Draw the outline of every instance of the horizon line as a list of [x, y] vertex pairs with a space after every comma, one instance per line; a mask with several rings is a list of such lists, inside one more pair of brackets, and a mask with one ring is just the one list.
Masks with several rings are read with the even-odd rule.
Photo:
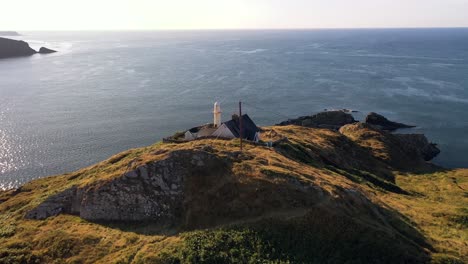
[[77, 31], [75, 32], [84, 31], [109, 31], [113, 32], [120, 31], [183, 31], [262, 31], [266, 31], [270, 30], [273, 31], [277, 31], [312, 30], [355, 30], [378, 29], [386, 30], [397, 29], [468, 29], [468, 26], [436, 26], [432, 27], [314, 27], [282, 28], [193, 28], [155, 29], [89, 29], [22, 29], [14, 30], [0, 29], [0, 31], [9, 31], [18, 32], [22, 31], [29, 32], [63, 32], [65, 31], [70, 32]]

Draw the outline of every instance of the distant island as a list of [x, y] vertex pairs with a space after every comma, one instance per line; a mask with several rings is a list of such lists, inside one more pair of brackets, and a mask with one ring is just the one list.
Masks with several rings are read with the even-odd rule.
[[[364, 122], [358, 122], [348, 113], [333, 111], [291, 119], [270, 127], [256, 127], [261, 133], [260, 140], [246, 141], [241, 152], [239, 138], [201, 137], [185, 141], [183, 132], [174, 133], [173, 140], [122, 152], [100, 163], [71, 173], [34, 180], [14, 190], [0, 191], [0, 263], [435, 263], [468, 263], [466, 246], [468, 169], [445, 169], [428, 162], [440, 152], [423, 134], [391, 134], [396, 127], [411, 127], [388, 119], [375, 113], [370, 113]], [[243, 119], [233, 117], [232, 122]]]
[[53, 53], [57, 51], [52, 50], [42, 47], [40, 48], [39, 52], [31, 48], [27, 42], [19, 40], [15, 40], [6, 38], [1, 38], [0, 36], [0, 59], [5, 58], [21, 57], [26, 56], [30, 56], [37, 53], [44, 54]]
[[12, 31], [0, 31], [0, 36], [21, 36], [18, 32]]

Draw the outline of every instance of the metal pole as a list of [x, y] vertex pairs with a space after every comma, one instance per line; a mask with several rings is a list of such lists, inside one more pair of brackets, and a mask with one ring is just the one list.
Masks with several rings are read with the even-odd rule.
[[243, 132], [242, 115], [242, 105], [240, 100], [239, 102], [239, 120], [240, 136], [240, 149], [241, 153], [243, 149]]

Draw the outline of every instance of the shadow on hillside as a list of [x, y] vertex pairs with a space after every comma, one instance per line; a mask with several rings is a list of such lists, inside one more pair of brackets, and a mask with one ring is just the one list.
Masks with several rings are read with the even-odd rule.
[[[429, 251], [434, 251], [431, 245], [408, 218], [396, 211], [373, 203], [362, 194], [338, 187], [338, 197], [331, 197], [328, 193], [320, 202], [299, 208], [278, 208], [274, 217], [263, 210], [262, 214], [240, 216], [239, 212], [232, 211], [232, 204], [222, 201], [229, 210], [223, 211], [208, 203], [204, 205], [212, 211], [209, 215], [197, 216], [195, 223], [200, 224], [202, 219], [219, 224], [184, 227], [178, 224], [147, 222], [129, 222], [125, 223], [109, 222], [99, 224], [126, 232], [134, 232], [138, 234], [168, 236], [183, 234], [186, 242], [176, 251], [201, 258], [207, 258], [215, 263], [231, 263], [233, 259], [223, 259], [234, 251], [239, 252], [251, 252], [263, 257], [267, 260], [288, 260], [294, 263], [427, 263], [430, 258]], [[294, 216], [285, 212], [292, 209], [305, 211], [302, 215]], [[292, 205], [301, 203], [304, 201], [289, 201]], [[208, 251], [212, 252], [207, 256], [199, 255]], [[246, 208], [259, 201], [252, 201]], [[241, 259], [246, 262], [253, 259]], [[201, 215], [207, 212], [196, 212]], [[218, 221], [221, 217], [223, 224]], [[262, 195], [261, 189], [258, 195]]]
[[305, 217], [291, 220], [273, 219], [266, 219], [256, 223], [251, 226], [259, 235], [262, 241], [266, 241], [272, 248], [279, 249], [278, 256], [287, 256], [295, 262], [306, 263], [424, 263], [429, 261], [430, 257], [426, 249], [433, 250], [431, 246], [420, 232], [405, 221], [400, 214], [380, 207], [378, 210], [392, 216], [385, 220], [380, 221], [382, 225], [376, 225], [376, 220], [353, 216], [344, 216], [337, 212], [330, 212], [327, 208], [313, 210]]
[[442, 167], [432, 163], [428, 162], [428, 166], [426, 169], [422, 170], [413, 170], [401, 171], [401, 174], [404, 175], [412, 175], [410, 174], [417, 175], [422, 175], [436, 173], [444, 173], [452, 171], [454, 169], [446, 168]]
[[[257, 221], [228, 225], [219, 228], [196, 230], [184, 234], [184, 242], [171, 254], [172, 263], [178, 263], [189, 255], [191, 259], [204, 259], [204, 263], [251, 263], [280, 261], [294, 263], [427, 263], [430, 259], [429, 250], [434, 250], [418, 230], [407, 224], [408, 220], [396, 212], [379, 207], [376, 211], [388, 217], [384, 219], [376, 219], [375, 216], [358, 214], [351, 215], [347, 212], [334, 210], [324, 206], [319, 206], [315, 208], [310, 208], [305, 215], [297, 217], [268, 217]], [[129, 226], [121, 230], [136, 232], [133, 228]]]
[[[407, 161], [397, 168], [391, 166], [395, 161], [388, 161], [381, 159], [373, 154], [371, 149], [363, 147], [354, 141], [342, 135], [338, 137], [330, 135], [321, 135], [326, 141], [332, 145], [331, 150], [326, 150], [322, 147], [307, 143], [301, 143], [289, 140], [283, 141], [275, 146], [275, 150], [282, 155], [290, 159], [319, 168], [324, 168], [341, 175], [356, 183], [362, 184], [366, 183], [371, 185], [376, 188], [400, 194], [410, 194], [395, 184], [395, 172], [406, 174], [413, 174], [417, 175], [440, 172], [445, 172], [449, 170], [423, 160], [418, 157], [414, 157], [414, 160]], [[415, 166], [409, 166], [405, 164], [409, 162]]]
[[129, 221], [125, 222], [117, 221], [94, 221], [94, 223], [125, 232], [133, 232], [142, 235], [173, 236], [178, 234], [182, 231], [179, 226], [169, 223], [157, 223], [150, 221]]

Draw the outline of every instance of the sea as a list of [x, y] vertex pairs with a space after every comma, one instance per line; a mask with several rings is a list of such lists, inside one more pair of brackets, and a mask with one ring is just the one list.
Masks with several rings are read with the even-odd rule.
[[312, 114], [327, 109], [351, 109], [359, 112], [354, 113], [357, 119], [362, 119], [369, 111], [377, 112], [392, 120], [418, 126], [402, 133], [423, 133], [433, 142], [437, 143], [442, 152], [433, 162], [449, 168], [468, 167], [468, 28], [447, 28], [443, 29], [360, 29], [306, 30], [237, 30], [161, 31], [19, 32], [23, 35], [15, 38], [27, 41], [35, 49], [44, 46], [59, 51], [53, 54], [0, 60], [0, 189], [14, 188], [30, 180], [50, 175], [66, 173], [96, 163], [124, 150], [152, 144], [171, 134], [202, 124], [212, 122], [213, 102], [220, 101], [224, 120], [228, 120], [237, 110], [238, 101], [243, 101], [243, 109], [259, 126], [267, 126], [295, 117]]

